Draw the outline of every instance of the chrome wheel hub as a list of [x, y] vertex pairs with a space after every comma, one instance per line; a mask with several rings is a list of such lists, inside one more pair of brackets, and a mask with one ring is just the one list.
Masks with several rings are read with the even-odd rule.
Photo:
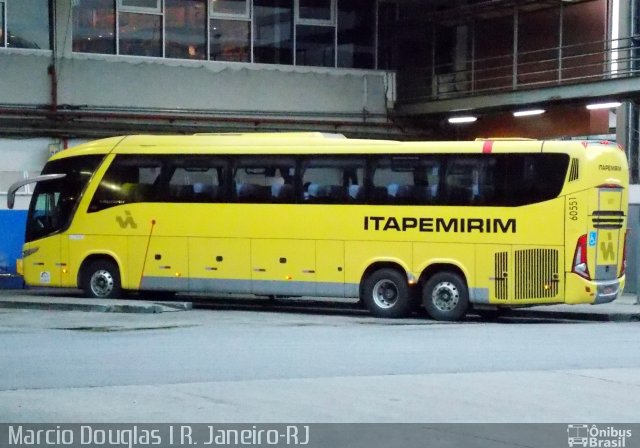
[[112, 275], [109, 271], [105, 270], [99, 270], [94, 272], [90, 280], [90, 286], [92, 291], [95, 296], [100, 297], [107, 297], [113, 291], [114, 287], [114, 279]]
[[392, 307], [397, 303], [399, 292], [395, 283], [386, 279], [382, 279], [375, 284], [373, 288], [372, 297], [375, 304], [380, 308], [387, 309]]
[[458, 288], [452, 282], [439, 282], [433, 290], [431, 298], [434, 305], [439, 311], [447, 312], [452, 311], [456, 307], [460, 300], [460, 296]]

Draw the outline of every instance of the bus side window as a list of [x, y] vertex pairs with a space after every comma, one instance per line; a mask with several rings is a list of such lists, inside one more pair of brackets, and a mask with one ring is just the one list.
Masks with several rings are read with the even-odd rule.
[[432, 204], [438, 192], [440, 162], [436, 156], [426, 155], [403, 155], [401, 156], [387, 156], [379, 158], [374, 162], [371, 191], [369, 203], [376, 204], [417, 205]]
[[443, 204], [450, 205], [464, 206], [473, 204], [474, 194], [474, 177], [477, 183], [477, 174], [474, 176], [474, 169], [478, 161], [471, 158], [457, 155], [451, 158], [447, 166], [447, 172], [445, 177], [446, 181], [446, 198]]
[[569, 158], [563, 154], [528, 154], [521, 157], [521, 183], [520, 196], [518, 199], [518, 204], [528, 204], [546, 201], [557, 197], [562, 188], [566, 174]]
[[157, 201], [157, 192], [155, 184], [160, 177], [162, 166], [161, 160], [156, 156], [140, 156], [118, 155], [111, 164], [100, 183], [91, 201], [88, 211], [94, 212], [119, 205], [140, 202], [150, 202]]
[[222, 185], [220, 174], [225, 170], [220, 166], [213, 165], [213, 161], [203, 157], [191, 158], [184, 161], [177, 161], [181, 166], [175, 167], [168, 183], [168, 194], [167, 201], [172, 202], [197, 202], [201, 203], [216, 202], [220, 202], [221, 197]]
[[235, 161], [232, 181], [234, 186], [233, 193], [235, 202], [252, 203], [295, 203], [295, 161], [292, 157], [270, 156], [255, 157], [251, 156], [240, 156]]
[[318, 157], [303, 161], [302, 167], [302, 182], [303, 188], [301, 200], [306, 203], [335, 204], [364, 203], [364, 168], [365, 164], [363, 159], [359, 159], [340, 157]]
[[502, 205], [504, 201], [500, 196], [504, 190], [503, 186], [504, 182], [504, 165], [499, 163], [503, 155], [489, 155], [475, 156], [461, 156], [453, 160], [450, 175], [447, 176], [448, 204], [453, 205], [494, 206]]

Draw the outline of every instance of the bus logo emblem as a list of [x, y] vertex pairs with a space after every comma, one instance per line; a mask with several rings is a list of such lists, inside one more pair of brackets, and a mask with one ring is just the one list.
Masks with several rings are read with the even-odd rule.
[[129, 211], [125, 211], [125, 218], [120, 217], [122, 216], [117, 216], [116, 219], [117, 222], [122, 229], [126, 229], [127, 227], [131, 226], [132, 229], [136, 229], [137, 225]]
[[583, 447], [588, 447], [588, 440], [589, 430], [588, 425], [584, 424], [571, 424], [567, 426], [568, 439], [568, 443], [569, 447], [574, 447], [575, 445], [579, 445]]
[[608, 242], [602, 241], [600, 247], [601, 252], [602, 250], [602, 256], [604, 260], [613, 260], [615, 257], [615, 253], [613, 243], [611, 240], [611, 233], [608, 233]]

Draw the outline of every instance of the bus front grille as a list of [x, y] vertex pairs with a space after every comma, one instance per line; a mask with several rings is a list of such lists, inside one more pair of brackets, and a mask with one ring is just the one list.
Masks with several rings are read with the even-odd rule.
[[495, 255], [494, 271], [495, 293], [496, 299], [503, 300], [508, 300], [508, 252], [497, 252]]
[[515, 299], [551, 298], [557, 296], [559, 288], [558, 259], [558, 251], [553, 249], [530, 249], [515, 251]]

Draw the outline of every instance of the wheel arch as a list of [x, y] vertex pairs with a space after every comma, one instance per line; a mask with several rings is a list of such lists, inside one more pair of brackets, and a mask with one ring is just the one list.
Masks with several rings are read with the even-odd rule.
[[438, 261], [430, 264], [425, 268], [422, 271], [418, 280], [418, 284], [422, 286], [434, 275], [440, 272], [450, 271], [459, 275], [465, 283], [466, 287], [469, 288], [468, 274], [466, 270], [461, 266], [455, 262], [447, 261]]
[[369, 263], [360, 276], [360, 283], [370, 275], [377, 270], [386, 268], [390, 269], [394, 269], [401, 272], [409, 280], [408, 268], [399, 260], [387, 259], [380, 259], [378, 260], [374, 260]]
[[364, 282], [368, 276], [374, 272], [384, 268], [393, 269], [398, 271], [404, 275], [410, 285], [411, 284], [410, 280], [412, 276], [409, 272], [406, 266], [403, 265], [400, 261], [391, 259], [379, 259], [371, 262], [362, 273], [360, 277], [360, 293], [362, 293], [362, 289]]
[[94, 252], [96, 253], [91, 253], [85, 256], [81, 263], [80, 263], [76, 278], [76, 283], [78, 287], [81, 287], [81, 280], [85, 269], [92, 263], [96, 261], [102, 260], [112, 262], [117, 266], [120, 276], [120, 282], [124, 285], [125, 279], [124, 272], [122, 266], [122, 264], [116, 255], [111, 253], [105, 252]]

